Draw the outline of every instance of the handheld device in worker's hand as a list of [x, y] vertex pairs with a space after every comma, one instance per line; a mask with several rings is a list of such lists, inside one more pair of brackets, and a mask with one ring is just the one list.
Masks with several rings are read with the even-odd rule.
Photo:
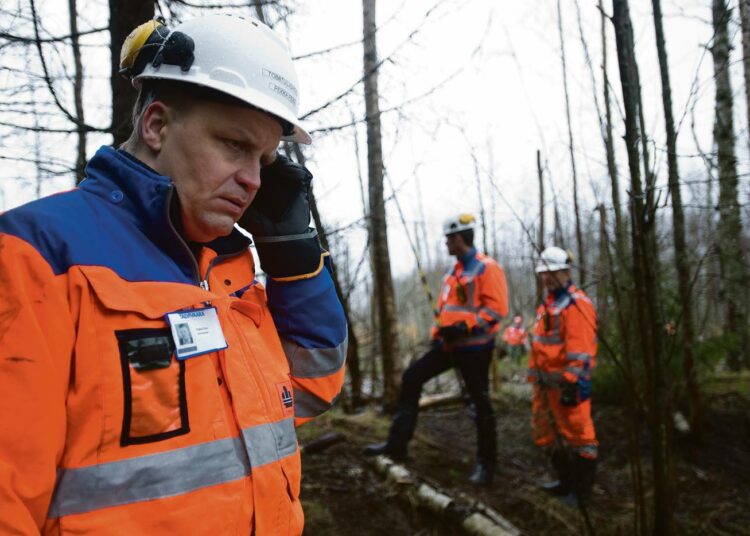
[[438, 329], [438, 334], [445, 342], [449, 344], [466, 337], [469, 335], [469, 330], [467, 324], [462, 321], [448, 326], [444, 326]]
[[274, 162], [261, 168], [261, 186], [253, 202], [239, 221], [240, 225], [252, 234], [256, 246], [263, 270], [272, 277], [279, 279], [292, 278], [302, 278], [317, 274], [322, 267], [321, 249], [317, 237], [317, 232], [309, 227], [310, 217], [310, 189], [313, 176], [306, 168], [283, 155], [277, 154]]

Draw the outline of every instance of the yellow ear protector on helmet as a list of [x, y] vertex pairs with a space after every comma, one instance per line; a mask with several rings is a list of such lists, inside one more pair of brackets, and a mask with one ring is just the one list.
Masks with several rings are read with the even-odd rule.
[[127, 78], [132, 78], [140, 73], [149, 62], [155, 67], [164, 64], [180, 66], [181, 70], [185, 72], [189, 70], [194, 60], [194, 40], [183, 32], [172, 32], [166, 27], [164, 19], [159, 17], [142, 24], [135, 28], [127, 37], [122, 45], [120, 57], [120, 74]]
[[567, 256], [566, 263], [572, 265], [574, 261], [574, 256], [572, 250], [568, 249], [566, 250]]
[[466, 224], [472, 223], [476, 221], [474, 216], [471, 214], [464, 213], [459, 215], [458, 219], [460, 223], [465, 225]]

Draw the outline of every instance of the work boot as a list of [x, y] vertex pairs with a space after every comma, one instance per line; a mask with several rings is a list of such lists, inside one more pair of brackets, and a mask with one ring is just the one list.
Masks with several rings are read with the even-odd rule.
[[569, 454], [563, 450], [557, 450], [552, 453], [550, 460], [554, 470], [559, 480], [556, 480], [541, 484], [539, 487], [543, 490], [555, 496], [563, 497], [569, 494], [571, 490], [571, 476]]
[[482, 462], [479, 462], [476, 466], [473, 472], [468, 479], [470, 483], [476, 486], [488, 486], [492, 484], [494, 473], [494, 466], [490, 464]]
[[561, 499], [564, 504], [572, 508], [577, 508], [582, 505], [584, 506], [588, 504], [590, 498], [593, 485], [596, 465], [596, 460], [576, 455], [572, 458], [573, 470], [571, 476], [570, 492]]
[[580, 503], [587, 504], [590, 499], [595, 476], [596, 466], [597, 460], [580, 456], [575, 456], [574, 462], [573, 473], [572, 489]]
[[496, 424], [494, 414], [477, 419], [477, 459], [481, 465], [485, 465], [489, 467], [494, 468], [496, 460], [497, 454]]
[[384, 442], [367, 445], [362, 452], [364, 456], [372, 456], [383, 455], [388, 457], [397, 462], [403, 462], [406, 458], [406, 449], [399, 449], [392, 447], [387, 441]]

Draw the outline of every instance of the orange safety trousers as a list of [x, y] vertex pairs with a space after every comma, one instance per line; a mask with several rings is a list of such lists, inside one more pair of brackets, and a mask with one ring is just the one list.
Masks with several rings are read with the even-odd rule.
[[591, 415], [591, 399], [586, 400], [573, 407], [563, 406], [560, 402], [560, 389], [551, 388], [534, 385], [532, 401], [532, 432], [534, 443], [538, 446], [544, 448], [554, 448], [567, 447], [574, 451], [580, 456], [595, 459], [597, 455], [597, 448], [598, 444]]

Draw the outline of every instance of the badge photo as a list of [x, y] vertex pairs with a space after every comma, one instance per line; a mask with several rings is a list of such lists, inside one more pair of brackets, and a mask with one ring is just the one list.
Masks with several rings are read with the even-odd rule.
[[224, 337], [215, 306], [206, 308], [168, 313], [166, 319], [169, 325], [175, 346], [175, 355], [181, 360], [224, 349], [228, 346]]

